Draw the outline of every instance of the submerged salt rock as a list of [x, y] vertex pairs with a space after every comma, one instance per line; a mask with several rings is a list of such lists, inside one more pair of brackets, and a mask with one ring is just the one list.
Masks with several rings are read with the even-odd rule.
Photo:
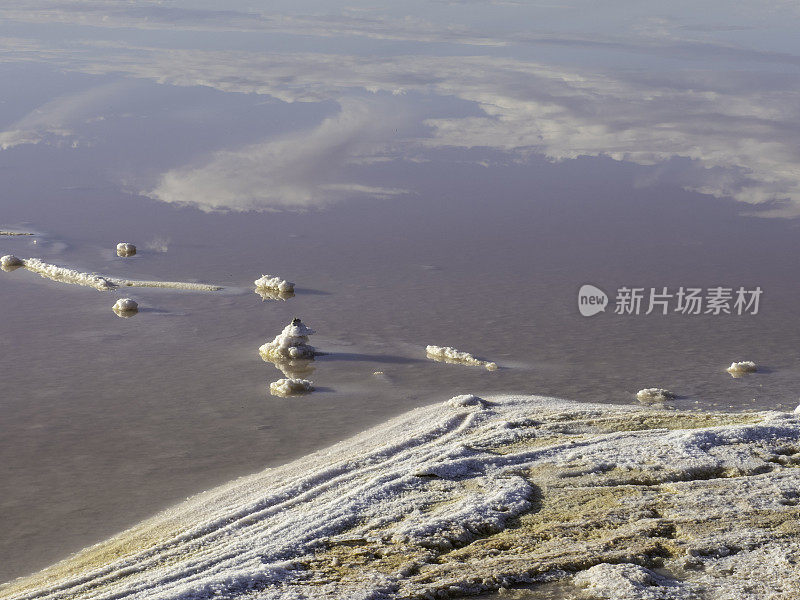
[[280, 278], [280, 277], [262, 274], [260, 278], [254, 281], [256, 288], [275, 290], [279, 292], [294, 292], [294, 283]]
[[754, 362], [750, 361], [742, 361], [738, 362], [734, 362], [725, 370], [729, 373], [734, 377], [739, 377], [745, 374], [752, 373], [758, 371], [757, 366]]
[[274, 340], [263, 345], [259, 348], [259, 352], [264, 360], [275, 362], [296, 360], [313, 359], [316, 353], [316, 349], [308, 344], [309, 336], [316, 332], [304, 324], [298, 317], [288, 324]]
[[3, 269], [10, 270], [23, 266], [23, 261], [17, 257], [13, 255], [4, 255], [0, 260], [0, 265]]
[[461, 407], [476, 406], [483, 407], [487, 403], [481, 398], [471, 394], [465, 394], [452, 397], [447, 402], [447, 404], [453, 407]]
[[441, 347], [433, 345], [427, 345], [426, 350], [428, 358], [440, 362], [444, 362], [454, 364], [461, 364], [471, 366], [482, 366], [491, 371], [497, 370], [497, 364], [493, 362], [479, 360], [469, 353], [460, 351], [451, 347]]
[[295, 395], [307, 394], [314, 391], [313, 382], [305, 379], [289, 378], [284, 378], [270, 384], [270, 392], [272, 395], [284, 397]]
[[644, 404], [661, 403], [672, 401], [676, 398], [676, 395], [672, 392], [668, 390], [660, 388], [645, 388], [636, 393], [636, 397], [639, 402]]
[[122, 243], [118, 243], [116, 247], [117, 255], [121, 257], [129, 257], [135, 255], [137, 251], [136, 246], [133, 244], [125, 242], [120, 242]]

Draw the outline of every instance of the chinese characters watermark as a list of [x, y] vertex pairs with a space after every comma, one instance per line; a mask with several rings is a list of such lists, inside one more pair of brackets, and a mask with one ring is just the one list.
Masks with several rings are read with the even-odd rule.
[[[616, 290], [614, 301], [614, 315], [645, 315], [656, 314], [665, 315], [673, 313], [688, 315], [755, 315], [759, 313], [760, 301], [763, 290], [758, 286], [753, 289], [726, 287], [721, 286], [708, 288], [686, 287], [670, 288], [666, 287], [654, 288], [632, 287], [623, 286]], [[578, 296], [578, 309], [583, 316], [590, 316], [605, 311], [609, 304], [609, 299], [605, 291], [587, 283], [580, 288]]]

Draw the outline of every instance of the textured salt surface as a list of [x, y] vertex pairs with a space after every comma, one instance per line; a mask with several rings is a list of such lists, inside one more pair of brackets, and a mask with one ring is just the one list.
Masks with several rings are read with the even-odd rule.
[[[46, 263], [36, 258], [29, 258], [20, 261], [22, 265], [11, 265], [15, 266], [21, 266], [41, 276], [55, 281], [91, 287], [103, 291], [121, 287], [145, 287], [179, 289], [197, 291], [215, 291], [222, 290], [223, 286], [195, 283], [136, 280], [130, 280], [104, 276], [91, 273], [86, 273]], [[3, 257], [3, 266], [5, 266], [5, 259], [17, 257], [9, 256]]]
[[497, 365], [493, 362], [479, 360], [469, 353], [460, 351], [450, 347], [441, 347], [433, 345], [427, 345], [426, 352], [428, 357], [436, 361], [454, 364], [461, 364], [471, 366], [482, 366], [491, 371], [497, 370]]
[[790, 413], [709, 414], [627, 406], [589, 405], [537, 397], [459, 397], [438, 405], [417, 409], [353, 438], [289, 464], [240, 479], [194, 497], [121, 534], [30, 577], [16, 581], [0, 590], [0, 598], [94, 599], [321, 598], [447, 598], [543, 580], [571, 582], [575, 598], [671, 598], [790, 599], [800, 595], [800, 416]]
[[636, 397], [639, 402], [645, 404], [654, 404], [665, 403], [675, 399], [676, 395], [672, 392], [668, 390], [660, 388], [645, 388], [636, 393]]
[[285, 397], [310, 393], [314, 390], [313, 382], [305, 379], [291, 378], [284, 378], [270, 384], [270, 390], [271, 394], [276, 396]]

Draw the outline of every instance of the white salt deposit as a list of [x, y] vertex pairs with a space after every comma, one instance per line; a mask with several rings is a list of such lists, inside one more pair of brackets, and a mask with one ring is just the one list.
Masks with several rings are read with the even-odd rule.
[[660, 388], [645, 388], [636, 393], [636, 397], [638, 401], [644, 404], [654, 404], [665, 403], [673, 400], [677, 397], [674, 393], [668, 390]]
[[0, 260], [0, 266], [6, 269], [12, 269], [23, 266], [23, 261], [17, 257], [13, 255], [4, 255]]
[[280, 278], [280, 277], [268, 275], [262, 275], [260, 278], [254, 281], [256, 288], [263, 288], [280, 292], [294, 292], [294, 283]]
[[123, 313], [135, 313], [138, 309], [138, 303], [130, 298], [123, 298], [117, 300], [112, 309], [118, 314]]
[[0, 231], [0, 235], [5, 236], [32, 236], [35, 234], [28, 232], [27, 232], [5, 231]]
[[296, 317], [290, 324], [285, 327], [279, 335], [275, 337], [273, 341], [266, 343], [259, 348], [259, 352], [263, 359], [273, 362], [293, 360], [309, 360], [314, 358], [316, 351], [314, 347], [309, 344], [309, 336], [316, 332], [304, 324]]
[[135, 244], [125, 242], [121, 242], [117, 244], [116, 249], [117, 255], [121, 257], [129, 257], [135, 255], [137, 251]]
[[426, 350], [428, 358], [440, 362], [444, 362], [454, 364], [461, 364], [471, 366], [482, 366], [491, 371], [497, 370], [497, 364], [493, 362], [479, 360], [469, 353], [460, 351], [450, 347], [441, 347], [433, 345], [427, 345]]
[[538, 397], [496, 396], [479, 403], [473, 395], [414, 410], [367, 432], [289, 464], [234, 481], [191, 498], [113, 538], [89, 548], [40, 573], [5, 586], [0, 593], [5, 600], [146, 600], [245, 599], [437, 598], [462, 597], [517, 584], [572, 577], [579, 588], [571, 598], [660, 599], [699, 597], [751, 600], [800, 597], [800, 507], [800, 417], [789, 413], [714, 414], [578, 403]]
[[734, 362], [725, 370], [733, 376], [738, 377], [747, 374], [752, 373], [757, 371], [757, 366], [754, 362], [750, 361], [742, 361], [740, 362]]
[[[197, 291], [215, 291], [222, 290], [223, 286], [196, 283], [138, 280], [132, 280], [117, 278], [82, 272], [49, 264], [35, 258], [17, 259], [21, 261], [21, 266], [41, 276], [55, 281], [91, 287], [102, 291], [122, 287], [147, 287], [177, 289]], [[11, 259], [17, 258], [12, 256]]]
[[270, 384], [270, 391], [272, 395], [285, 397], [310, 393], [314, 390], [313, 382], [305, 379], [289, 378], [284, 378]]

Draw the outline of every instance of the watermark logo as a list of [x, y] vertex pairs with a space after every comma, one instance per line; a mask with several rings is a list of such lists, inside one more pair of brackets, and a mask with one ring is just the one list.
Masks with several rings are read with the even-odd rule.
[[[653, 313], [664, 315], [675, 313], [687, 315], [755, 315], [759, 313], [760, 301], [763, 290], [758, 286], [752, 289], [719, 286], [708, 288], [689, 287], [669, 288], [643, 288], [623, 286], [616, 290], [614, 302], [614, 315], [649, 315]], [[578, 298], [578, 306], [581, 315], [588, 317], [605, 311], [610, 301], [604, 291], [593, 285], [586, 284], [580, 287]]]
[[578, 295], [578, 307], [581, 314], [586, 317], [592, 316], [605, 310], [608, 304], [608, 296], [604, 291], [593, 285], [589, 284], [584, 284], [580, 289]]

